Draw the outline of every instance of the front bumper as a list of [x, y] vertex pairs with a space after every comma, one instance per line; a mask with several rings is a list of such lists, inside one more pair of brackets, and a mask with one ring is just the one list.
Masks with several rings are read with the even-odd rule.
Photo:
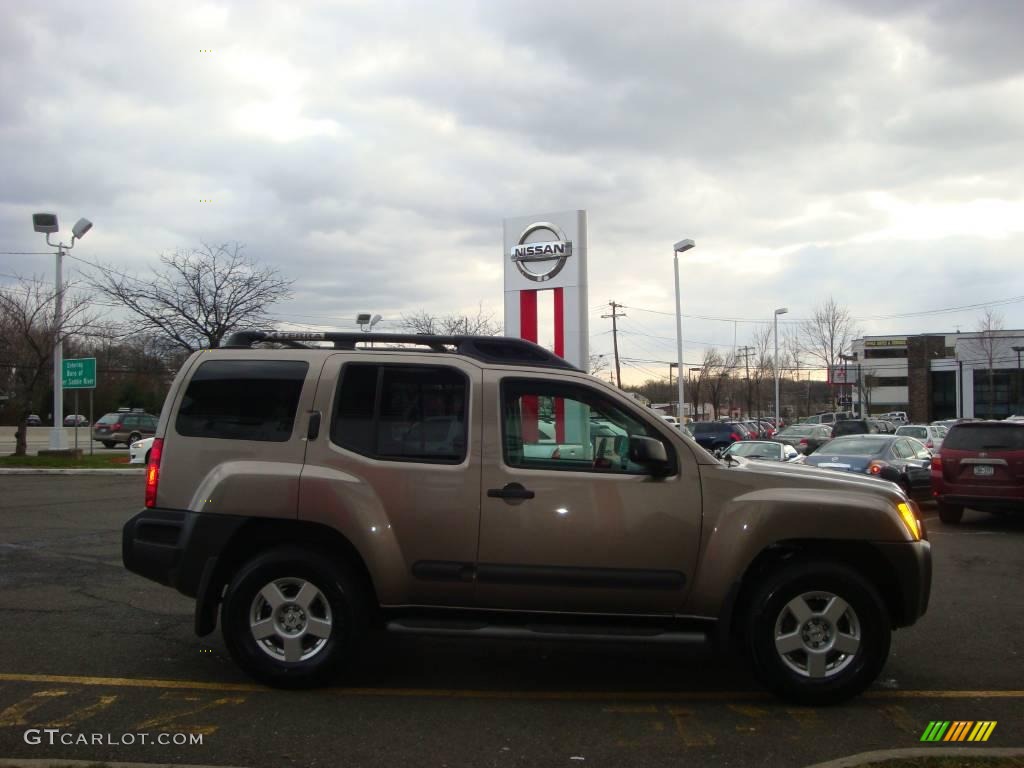
[[915, 542], [876, 542], [875, 546], [891, 567], [895, 575], [900, 597], [899, 606], [894, 617], [894, 627], [912, 626], [926, 611], [929, 603], [932, 577], [932, 563], [930, 543], [926, 540]]

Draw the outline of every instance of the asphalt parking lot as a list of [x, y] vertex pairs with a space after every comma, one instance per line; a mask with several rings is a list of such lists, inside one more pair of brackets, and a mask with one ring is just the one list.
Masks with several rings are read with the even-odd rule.
[[[124, 571], [120, 558], [120, 528], [142, 503], [142, 478], [0, 476], [0, 754], [5, 757], [163, 762], [244, 766], [319, 765], [527, 765], [676, 766], [684, 764], [799, 766], [875, 749], [917, 747], [929, 720], [997, 720], [987, 747], [1024, 746], [1024, 590], [1024, 518], [995, 518], [969, 511], [962, 526], [946, 527], [924, 508], [936, 562], [930, 611], [918, 625], [895, 634], [890, 660], [873, 690], [849, 704], [825, 709], [792, 708], [768, 696], [752, 681], [741, 660], [676, 655], [667, 649], [613, 649], [575, 644], [514, 644], [384, 637], [346, 686], [311, 692], [281, 692], [254, 685], [233, 666], [217, 634], [199, 640], [192, 632], [192, 601]], [[100, 744], [47, 744], [44, 729], [117, 741], [127, 734], [173, 733], [202, 738], [202, 745]]]

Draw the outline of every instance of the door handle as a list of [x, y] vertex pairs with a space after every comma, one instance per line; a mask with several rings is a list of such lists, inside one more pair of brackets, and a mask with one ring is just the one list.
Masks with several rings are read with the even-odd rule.
[[309, 441], [315, 440], [319, 434], [321, 419], [321, 413], [318, 411], [312, 411], [309, 416], [306, 439]]
[[535, 497], [535, 493], [518, 483], [513, 482], [506, 485], [502, 488], [498, 489], [488, 489], [487, 496], [491, 498], [516, 499], [518, 500], [531, 499]]

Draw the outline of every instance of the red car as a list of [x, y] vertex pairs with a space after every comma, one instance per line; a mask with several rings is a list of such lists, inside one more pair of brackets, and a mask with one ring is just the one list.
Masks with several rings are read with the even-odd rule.
[[1014, 511], [1024, 511], [1024, 422], [977, 421], [955, 424], [946, 435], [939, 453], [932, 457], [931, 468], [932, 493], [938, 504], [939, 517], [944, 523], [955, 524], [960, 522], [965, 507], [1001, 514]]

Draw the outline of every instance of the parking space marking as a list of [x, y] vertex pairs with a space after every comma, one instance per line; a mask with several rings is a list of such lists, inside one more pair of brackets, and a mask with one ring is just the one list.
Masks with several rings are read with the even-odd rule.
[[218, 730], [219, 726], [181, 723], [181, 719], [227, 705], [240, 705], [246, 701], [245, 697], [224, 697], [206, 701], [197, 696], [189, 696], [177, 691], [167, 691], [160, 698], [164, 701], [182, 701], [189, 702], [188, 706], [176, 709], [176, 711], [155, 716], [139, 723], [135, 727], [140, 731], [147, 731], [172, 725], [176, 731], [207, 735], [211, 735]]
[[74, 710], [62, 719], [48, 723], [48, 727], [66, 727], [77, 724], [92, 717], [113, 705], [117, 700], [119, 696], [113, 695], [107, 696], [100, 696], [97, 701], [93, 704]]
[[897, 704], [884, 705], [879, 708], [885, 718], [901, 731], [913, 735], [918, 735], [920, 732], [920, 726], [919, 721], [910, 714], [904, 707]]
[[716, 741], [711, 733], [697, 725], [697, 720], [694, 716], [693, 710], [674, 707], [669, 707], [667, 711], [674, 718], [680, 739], [689, 747], [704, 746], [714, 746]]
[[52, 699], [65, 696], [68, 692], [64, 690], [42, 690], [34, 693], [29, 697], [6, 708], [0, 715], [0, 727], [27, 725], [26, 715], [42, 706]]
[[[320, 694], [391, 697], [481, 699], [649, 702], [654, 701], [734, 701], [761, 700], [774, 701], [774, 697], [766, 691], [564, 691], [552, 690], [527, 691], [472, 689], [385, 688], [368, 687], [364, 688], [332, 687], [319, 690]], [[256, 684], [218, 683], [200, 681], [34, 674], [0, 673], [0, 682], [12, 682], [203, 691], [234, 693], [262, 692], [273, 693], [274, 689]], [[1024, 699], [1024, 690], [873, 690], [861, 694], [861, 698], [871, 700], [906, 699]]]

